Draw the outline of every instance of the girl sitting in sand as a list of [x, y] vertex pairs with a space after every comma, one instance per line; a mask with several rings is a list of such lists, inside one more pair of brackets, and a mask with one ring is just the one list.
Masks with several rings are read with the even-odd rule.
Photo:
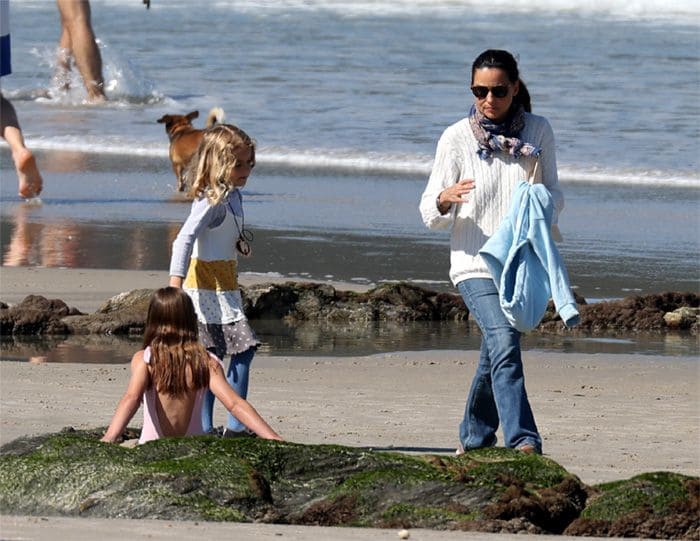
[[106, 442], [118, 442], [127, 425], [137, 411], [142, 400], [144, 405], [144, 421], [139, 443], [170, 436], [200, 435], [204, 433], [201, 411], [205, 394], [209, 391], [221, 401], [229, 412], [244, 423], [249, 429], [262, 438], [280, 440], [280, 436], [268, 425], [251, 405], [234, 391], [225, 379], [221, 360], [209, 353], [199, 341], [197, 319], [191, 299], [183, 290], [172, 287], [166, 287], [155, 291], [149, 306], [144, 337], [144, 348], [134, 355], [131, 362], [131, 376], [128, 387], [102, 440]]

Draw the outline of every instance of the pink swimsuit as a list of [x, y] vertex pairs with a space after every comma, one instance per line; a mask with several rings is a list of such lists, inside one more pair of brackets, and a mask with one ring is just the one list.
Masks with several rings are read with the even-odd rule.
[[[140, 444], [163, 437], [162, 431], [158, 417], [156, 405], [157, 393], [155, 385], [151, 385], [144, 393], [142, 399], [144, 410], [143, 428], [139, 440]], [[200, 435], [204, 433], [202, 427], [201, 412], [203, 399], [208, 389], [206, 386], [197, 391], [196, 397], [188, 427], [185, 435]], [[151, 353], [150, 346], [144, 350], [143, 359], [146, 364], [150, 364]], [[212, 358], [217, 360], [223, 366], [223, 362], [213, 355], [209, 354]]]

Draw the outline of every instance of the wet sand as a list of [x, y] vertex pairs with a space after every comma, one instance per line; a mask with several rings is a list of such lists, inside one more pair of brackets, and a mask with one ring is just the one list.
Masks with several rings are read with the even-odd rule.
[[[528, 391], [544, 441], [544, 453], [590, 484], [625, 478], [644, 472], [663, 470], [700, 475], [700, 365], [696, 358], [631, 355], [598, 355], [528, 352], [524, 354]], [[465, 396], [478, 359], [478, 351], [394, 352], [363, 357], [272, 357], [259, 354], [253, 366], [249, 399], [286, 439], [302, 443], [330, 443], [418, 453], [452, 453], [457, 443], [457, 426], [463, 411]], [[127, 365], [1, 363], [0, 368], [0, 444], [22, 435], [57, 431], [66, 426], [83, 428], [107, 425], [129, 377]], [[12, 269], [0, 268], [0, 298], [11, 303], [30, 292], [60, 298], [85, 311], [91, 311], [114, 293], [140, 287], [156, 287], [164, 283], [165, 273], [39, 269]], [[0, 532], [5, 539], [93, 538], [120, 539], [127, 533], [138, 540], [155, 533], [149, 521], [1, 517]], [[169, 539], [186, 539], [198, 535], [207, 538], [226, 532], [245, 539], [398, 539], [395, 531], [311, 528], [282, 526], [176, 523], [158, 521], [158, 528], [169, 533]], [[430, 540], [465, 538], [465, 534], [417, 531], [410, 538]], [[217, 424], [224, 423], [224, 410], [217, 405]], [[130, 425], [140, 425], [139, 412]]]

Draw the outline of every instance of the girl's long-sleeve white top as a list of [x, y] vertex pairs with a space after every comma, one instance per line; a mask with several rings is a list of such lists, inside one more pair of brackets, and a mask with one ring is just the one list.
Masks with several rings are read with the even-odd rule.
[[215, 324], [228, 324], [244, 319], [243, 304], [238, 283], [236, 241], [240, 234], [243, 222], [243, 213], [241, 200], [238, 196], [237, 190], [233, 190], [222, 203], [211, 206], [205, 197], [193, 200], [189, 215], [173, 243], [170, 267], [170, 276], [184, 277], [183, 288], [191, 297], [200, 322]]
[[[477, 141], [471, 129], [468, 118], [464, 118], [446, 129], [439, 140], [431, 174], [420, 202], [419, 209], [425, 225], [432, 229], [451, 229], [450, 279], [455, 285], [463, 280], [471, 278], [491, 278], [488, 268], [477, 252], [495, 231], [509, 210], [514, 190], [519, 181], [527, 181], [534, 168], [536, 159], [532, 157], [514, 157], [503, 152], [494, 152], [491, 158], [484, 160], [479, 157]], [[539, 170], [541, 181], [551, 193], [555, 206], [554, 224], [564, 205], [564, 199], [559, 185], [553, 132], [549, 123], [544, 117], [525, 113], [525, 126], [520, 135], [520, 139], [542, 148], [539, 160]], [[464, 179], [474, 179], [475, 187], [464, 203], [452, 204], [448, 212], [442, 215], [437, 207], [437, 197], [446, 188]]]

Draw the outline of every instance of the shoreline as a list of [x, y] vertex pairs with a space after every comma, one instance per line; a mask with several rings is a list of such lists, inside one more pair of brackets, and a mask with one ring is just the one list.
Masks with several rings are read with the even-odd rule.
[[[260, 216], [259, 221], [250, 223], [256, 238], [252, 257], [241, 262], [240, 270], [262, 274], [281, 269], [290, 277], [301, 277], [319, 282], [334, 281], [376, 285], [388, 281], [409, 281], [442, 291], [455, 291], [448, 278], [449, 260], [448, 240], [437, 232], [423, 231], [392, 231], [380, 236], [376, 232], [353, 228], [327, 230], [311, 223], [297, 227], [276, 223], [283, 209], [266, 209], [268, 217]], [[42, 206], [34, 208], [21, 204], [0, 206], [0, 228], [4, 233], [0, 243], [4, 264], [25, 268], [80, 269], [113, 269], [163, 271], [170, 257], [170, 244], [178, 230], [184, 205], [159, 198], [152, 203], [157, 206], [158, 221], [122, 221], [122, 213], [138, 213], [141, 206], [132, 209], [125, 204], [111, 220], [109, 215], [65, 217], [62, 205], [47, 199]], [[577, 246], [572, 237], [560, 246], [573, 288], [587, 300], [617, 299], [636, 294], [651, 294], [670, 291], [696, 291], [700, 282], [693, 257], [694, 249], [682, 248], [687, 255], [682, 260], [670, 262], [659, 250], [640, 259], [632, 249], [619, 253], [589, 253]], [[659, 268], [665, 269], [661, 276], [657, 273]], [[254, 210], [265, 210], [266, 204]]]

